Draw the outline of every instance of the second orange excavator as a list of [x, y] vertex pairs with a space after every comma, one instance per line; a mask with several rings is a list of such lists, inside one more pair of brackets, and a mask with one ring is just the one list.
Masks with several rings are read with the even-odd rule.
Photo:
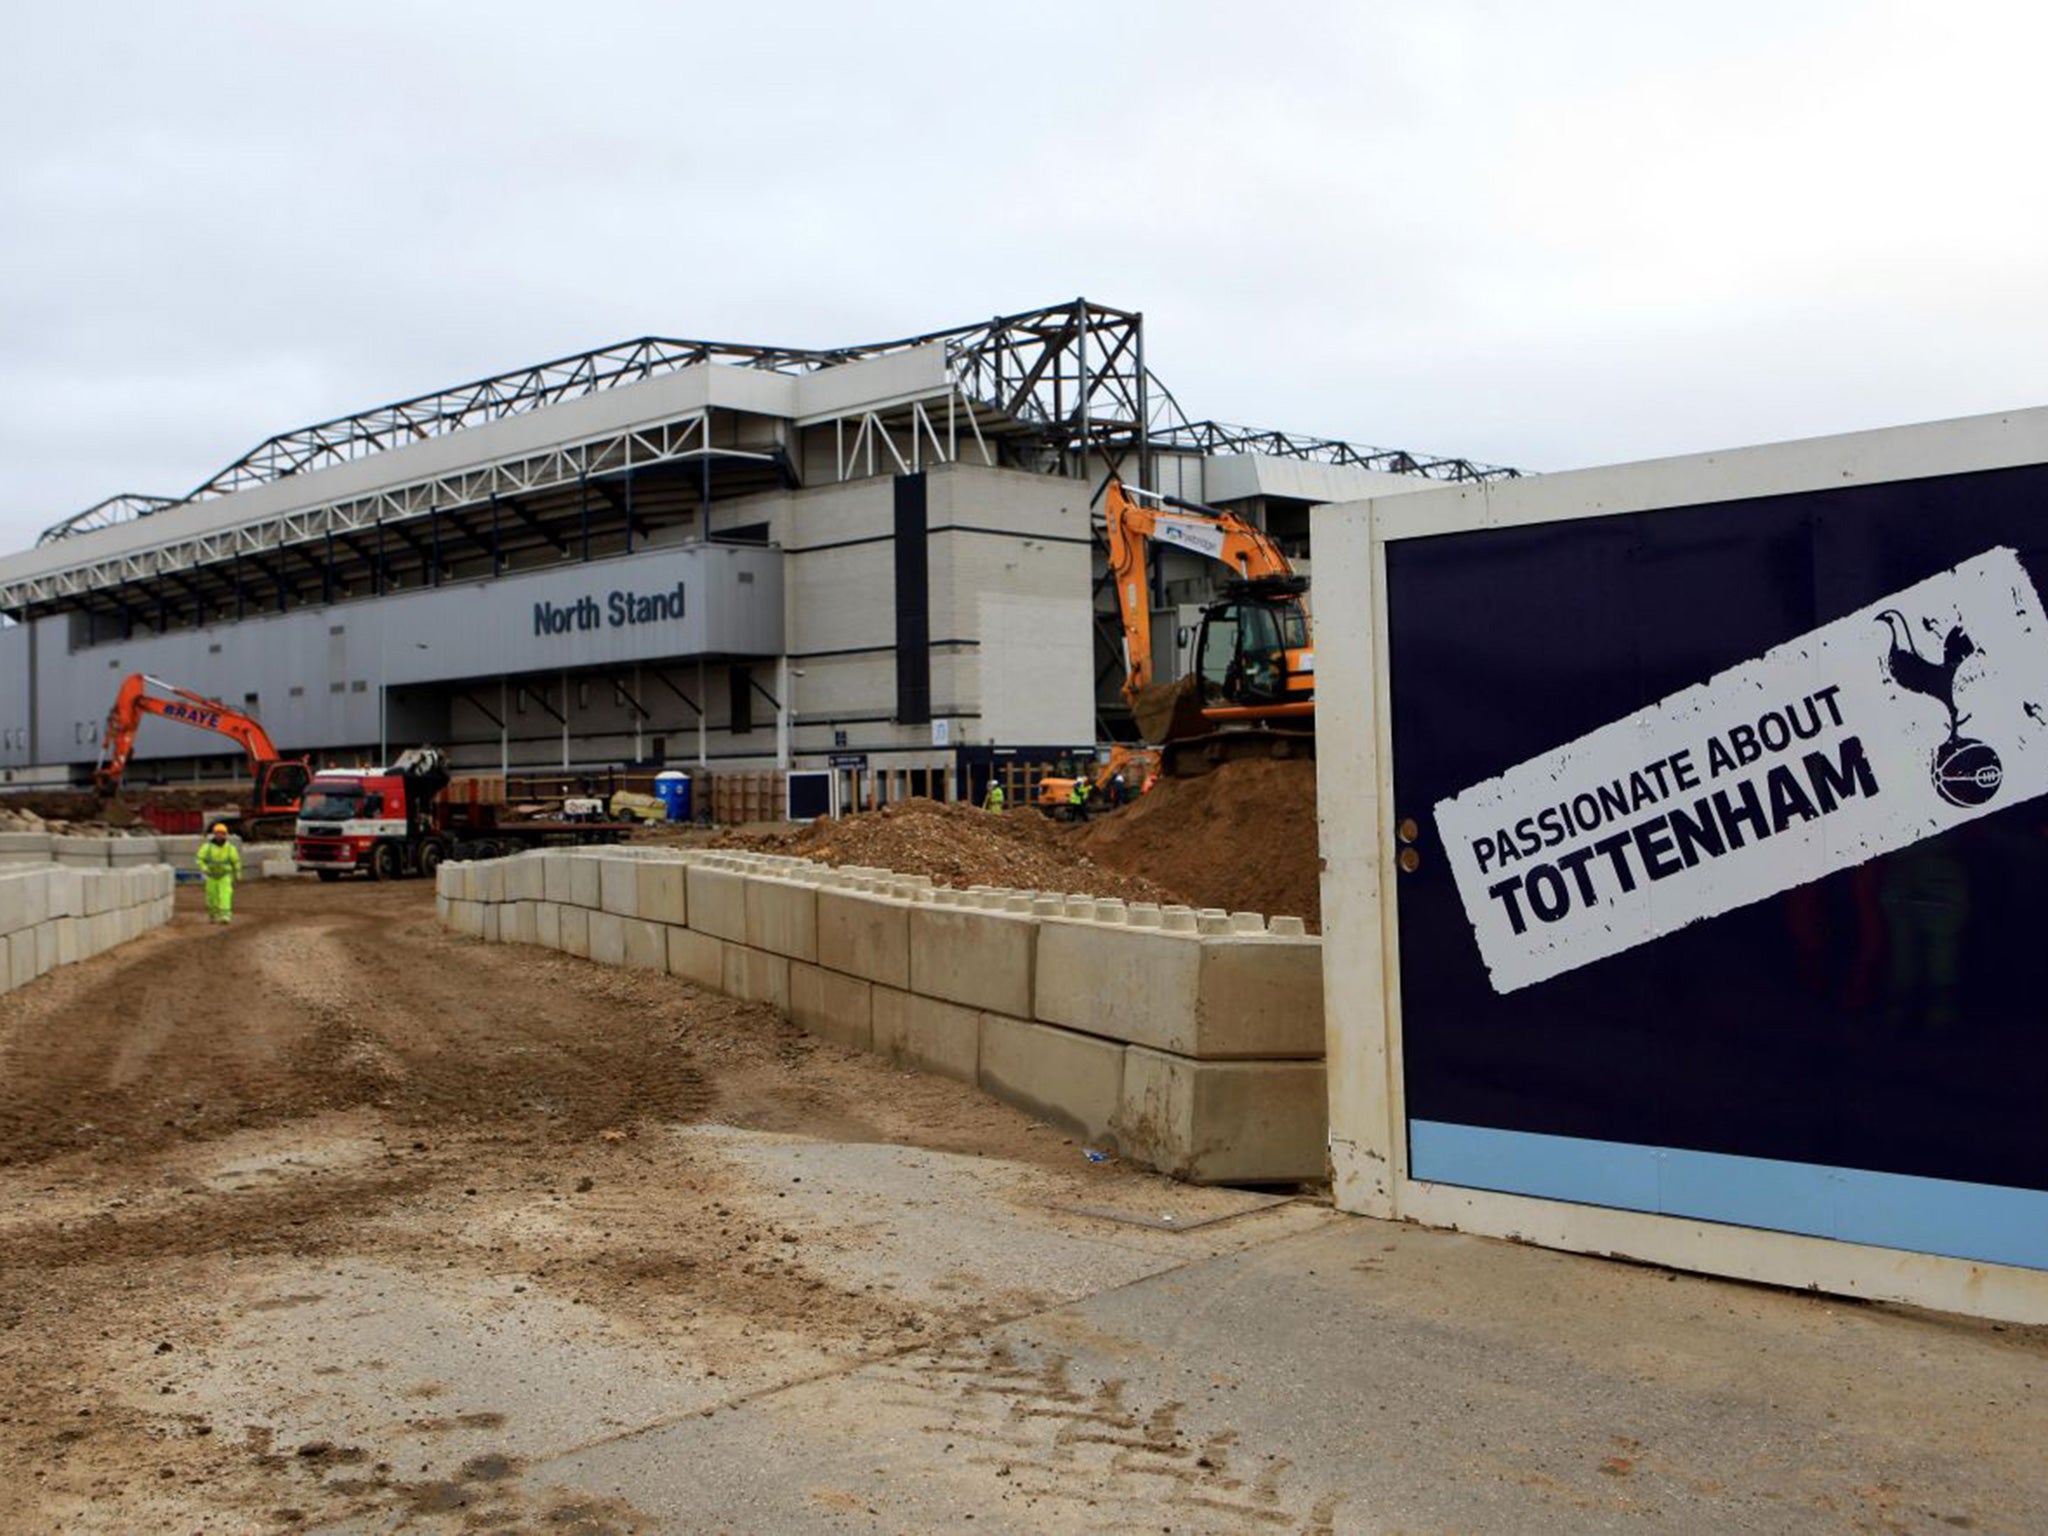
[[291, 836], [311, 769], [307, 763], [282, 758], [260, 722], [226, 704], [138, 672], [126, 678], [108, 715], [95, 782], [102, 794], [112, 796], [120, 791], [142, 719], [152, 715], [223, 735], [240, 744], [248, 759], [253, 780], [251, 802], [235, 815], [242, 837], [257, 840]]
[[[1108, 481], [1104, 506], [1110, 564], [1123, 625], [1126, 677], [1122, 690], [1144, 739], [1160, 745], [1167, 774], [1198, 773], [1222, 760], [1252, 752], [1312, 755], [1314, 735], [1314, 655], [1307, 598], [1308, 583], [1267, 533], [1232, 513]], [[1233, 572], [1218, 600], [1204, 607], [1188, 675], [1172, 684], [1155, 685], [1147, 549], [1153, 541], [1184, 548], [1227, 565]]]

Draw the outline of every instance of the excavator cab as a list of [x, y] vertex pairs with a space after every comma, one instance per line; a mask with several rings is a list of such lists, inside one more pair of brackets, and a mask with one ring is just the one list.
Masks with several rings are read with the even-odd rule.
[[254, 803], [260, 815], [295, 819], [312, 771], [308, 764], [293, 759], [259, 764], [254, 796]]
[[1301, 600], [1308, 584], [1300, 577], [1272, 577], [1230, 583], [1222, 600], [1204, 609], [1197, 640], [1194, 669], [1205, 708], [1221, 707], [1255, 709], [1313, 698], [1313, 675], [1307, 616]]

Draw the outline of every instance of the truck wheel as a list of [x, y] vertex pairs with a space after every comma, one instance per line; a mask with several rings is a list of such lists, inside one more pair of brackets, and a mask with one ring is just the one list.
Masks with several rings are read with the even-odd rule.
[[402, 871], [402, 864], [397, 846], [390, 843], [379, 843], [373, 850], [369, 867], [371, 878], [377, 881], [394, 881], [400, 878]]
[[429, 839], [421, 845], [417, 857], [418, 872], [421, 876], [429, 879], [433, 878], [446, 857], [447, 849], [439, 839]]
[[319, 880], [323, 883], [332, 883], [341, 879], [341, 871], [326, 869], [316, 871]]

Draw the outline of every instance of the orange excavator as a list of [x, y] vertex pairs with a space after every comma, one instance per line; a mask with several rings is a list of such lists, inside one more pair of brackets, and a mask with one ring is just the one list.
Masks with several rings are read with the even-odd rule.
[[[1311, 755], [1314, 736], [1314, 657], [1307, 600], [1308, 583], [1266, 533], [1229, 512], [1124, 485], [1113, 478], [1106, 485], [1105, 512], [1110, 563], [1123, 624], [1126, 672], [1123, 693], [1146, 740], [1160, 744], [1164, 773], [1198, 773], [1230, 757], [1254, 753]], [[1219, 600], [1204, 607], [1188, 676], [1167, 685], [1154, 685], [1151, 600], [1146, 568], [1148, 546], [1155, 540], [1215, 559], [1233, 570]]]
[[292, 836], [301, 799], [312, 772], [307, 762], [283, 759], [259, 722], [228, 705], [138, 672], [126, 678], [108, 715], [95, 782], [103, 795], [118, 795], [143, 717], [156, 716], [236, 740], [248, 757], [253, 781], [251, 803], [237, 814], [241, 836], [253, 840]]
[[[1113, 744], [1105, 758], [1076, 768], [1071, 773], [1043, 777], [1037, 782], [1033, 803], [1042, 813], [1059, 820], [1080, 820], [1086, 817], [1092, 804], [1096, 810], [1115, 808], [1117, 804], [1150, 790], [1159, 770], [1159, 753], [1147, 748], [1134, 749], [1122, 743]], [[1091, 786], [1086, 796], [1078, 803], [1073, 796], [1074, 785], [1085, 775]], [[1121, 776], [1124, 780], [1121, 796], [1112, 795], [1112, 782]]]

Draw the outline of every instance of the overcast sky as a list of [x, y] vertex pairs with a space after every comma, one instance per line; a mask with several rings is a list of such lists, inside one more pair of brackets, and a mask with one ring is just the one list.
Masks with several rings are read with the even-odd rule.
[[2048, 201], [2040, 190], [2048, 10], [2016, 4], [1621, 3], [871, 5], [353, 3], [347, 6], [121, 4], [16, 8], [0, 75], [0, 549], [22, 548], [45, 524], [120, 490], [182, 495], [265, 435], [641, 333], [822, 346], [910, 334], [1080, 295], [1146, 312], [1149, 361], [1190, 413], [1545, 470], [2048, 403]]

